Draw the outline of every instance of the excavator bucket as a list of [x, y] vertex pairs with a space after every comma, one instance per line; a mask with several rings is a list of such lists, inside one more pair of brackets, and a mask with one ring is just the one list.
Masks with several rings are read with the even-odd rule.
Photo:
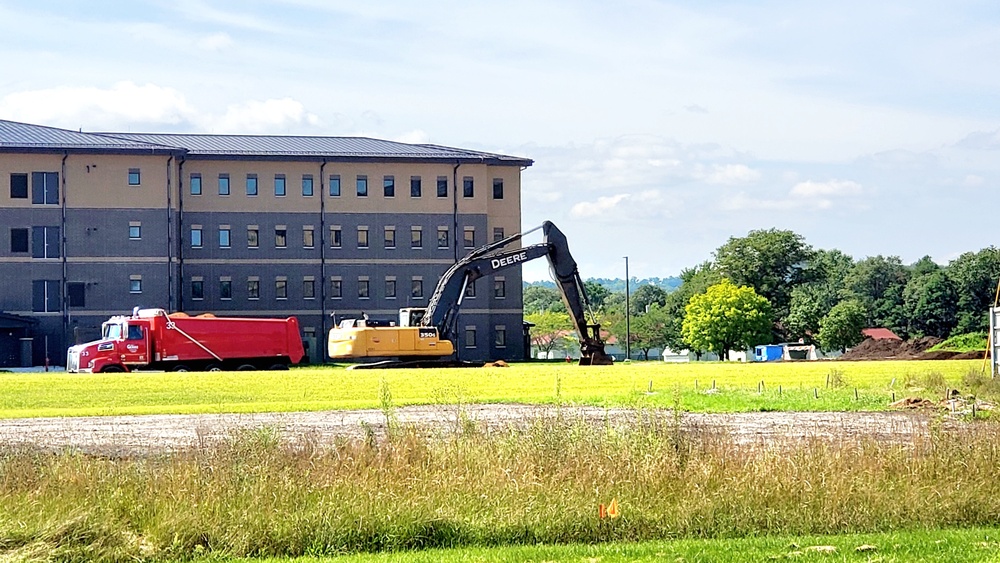
[[612, 357], [604, 352], [592, 353], [590, 356], [581, 356], [579, 363], [579, 365], [613, 365], [614, 361]]

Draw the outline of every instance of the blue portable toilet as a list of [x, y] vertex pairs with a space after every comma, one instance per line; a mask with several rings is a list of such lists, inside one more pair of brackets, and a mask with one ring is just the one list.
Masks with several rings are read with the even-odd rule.
[[755, 347], [754, 356], [755, 354], [755, 361], [761, 362], [776, 361], [783, 359], [783, 346], [779, 345], [760, 345]]

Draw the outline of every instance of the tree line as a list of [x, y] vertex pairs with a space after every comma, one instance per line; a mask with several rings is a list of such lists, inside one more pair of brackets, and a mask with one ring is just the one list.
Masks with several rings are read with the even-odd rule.
[[[940, 338], [988, 330], [988, 309], [994, 304], [1000, 272], [1000, 250], [992, 246], [963, 254], [946, 265], [938, 265], [928, 255], [908, 265], [897, 256], [874, 256], [857, 260], [838, 250], [813, 249], [802, 236], [787, 230], [754, 230], [744, 237], [732, 237], [715, 251], [711, 259], [680, 272], [681, 284], [672, 292], [651, 284], [638, 285], [629, 297], [631, 349], [646, 355], [654, 348], [685, 349], [723, 353], [732, 349], [744, 349], [760, 344], [803, 341], [828, 351], [848, 348], [862, 341], [862, 328], [884, 326], [904, 338], [931, 336]], [[526, 320], [537, 324], [531, 334], [541, 350], [552, 350], [564, 342], [571, 324], [556, 289], [529, 285], [523, 292]], [[625, 291], [613, 291], [591, 279], [585, 283], [591, 307], [600, 323], [622, 344], [626, 339]]]

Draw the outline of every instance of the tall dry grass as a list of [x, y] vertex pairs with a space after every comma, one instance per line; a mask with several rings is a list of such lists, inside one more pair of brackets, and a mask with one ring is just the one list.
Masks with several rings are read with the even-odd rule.
[[[314, 437], [290, 443], [269, 427], [238, 434], [226, 443], [158, 457], [123, 458], [11, 449], [0, 452], [0, 557], [76, 560], [149, 560], [190, 557], [210, 553], [240, 556], [302, 555], [469, 545], [500, 545], [687, 537], [737, 537], [779, 533], [796, 534], [864, 532], [917, 527], [994, 525], [1000, 516], [1000, 425], [991, 422], [972, 424], [957, 434], [940, 429], [900, 445], [862, 439], [815, 440], [778, 447], [747, 447], [717, 433], [682, 431], [675, 417], [638, 411], [629, 426], [595, 426], [559, 415], [536, 420], [526, 427], [489, 432], [467, 421], [447, 435], [429, 435], [425, 429], [397, 426], [385, 437], [322, 443]], [[597, 519], [597, 505], [617, 498], [623, 516], [614, 521]]]

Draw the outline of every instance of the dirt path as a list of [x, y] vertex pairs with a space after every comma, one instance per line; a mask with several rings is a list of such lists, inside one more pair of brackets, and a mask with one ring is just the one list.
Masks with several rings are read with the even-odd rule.
[[[384, 433], [386, 418], [381, 410], [282, 413], [124, 416], [0, 420], [0, 446], [28, 446], [57, 450], [68, 448], [101, 455], [144, 455], [207, 445], [231, 438], [234, 432], [264, 427], [276, 430], [281, 438], [291, 442], [308, 438], [324, 445], [340, 437], [360, 437], [369, 432], [379, 435]], [[783, 441], [867, 436], [881, 440], [905, 443], [928, 433], [929, 414], [909, 412], [842, 413], [838, 412], [800, 413], [683, 414], [679, 421], [684, 431], [723, 435], [742, 445], [767, 444]], [[542, 417], [559, 417], [596, 424], [628, 425], [637, 423], [640, 415], [634, 410], [587, 407], [556, 407], [487, 404], [483, 405], [443, 405], [396, 408], [392, 414], [398, 422], [445, 433], [472, 424], [485, 431], [523, 427]], [[653, 415], [671, 416], [666, 410]]]

